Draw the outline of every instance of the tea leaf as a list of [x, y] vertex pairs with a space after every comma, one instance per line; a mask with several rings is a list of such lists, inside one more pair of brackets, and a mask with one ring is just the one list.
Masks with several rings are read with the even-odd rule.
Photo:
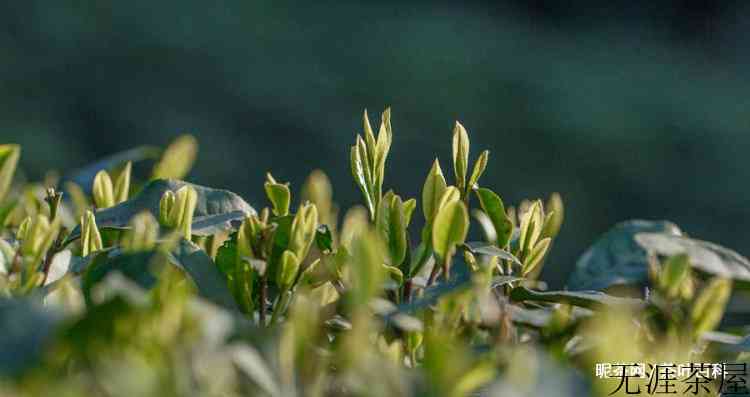
[[542, 233], [542, 237], [554, 237], [558, 234], [564, 219], [564, 207], [562, 199], [559, 193], [553, 193], [547, 201], [545, 208], [548, 213], [548, 219], [545, 221]]
[[552, 240], [548, 237], [541, 240], [535, 245], [528, 256], [525, 260], [522, 273], [523, 276], [527, 276], [528, 274], [535, 270], [538, 265], [540, 264], [546, 253]]
[[407, 248], [407, 236], [406, 232], [407, 222], [403, 203], [400, 197], [389, 192], [381, 202], [376, 221], [376, 226], [381, 238], [388, 248], [389, 256], [389, 263], [393, 266], [397, 267], [405, 260]]
[[286, 250], [281, 257], [279, 271], [277, 274], [277, 284], [282, 291], [288, 291], [292, 286], [300, 267], [300, 260], [292, 251]]
[[198, 150], [198, 142], [192, 135], [186, 134], [178, 137], [165, 149], [160, 160], [155, 166], [152, 172], [152, 179], [181, 179], [188, 175], [196, 158]]
[[277, 216], [288, 216], [291, 198], [291, 194], [288, 185], [277, 183], [273, 178], [269, 172], [267, 175], [268, 180], [264, 185], [266, 194], [273, 207], [273, 213]]
[[0, 145], [0, 203], [5, 198], [10, 188], [17, 165], [20, 158], [21, 148], [19, 145], [11, 144]]
[[453, 133], [452, 150], [454, 169], [454, 173], [456, 180], [456, 185], [461, 192], [465, 191], [469, 151], [469, 140], [468, 135], [464, 127], [457, 121], [455, 122]]
[[486, 168], [488, 161], [489, 151], [485, 150], [480, 155], [474, 165], [473, 171], [469, 180], [467, 187], [467, 189], [473, 189], [478, 188], [478, 182], [480, 178], [483, 174]]
[[732, 283], [730, 279], [715, 278], [710, 282], [698, 296], [695, 301], [691, 314], [691, 319], [693, 326], [694, 334], [699, 336], [706, 332], [713, 330], [719, 323], [724, 315], [724, 311], [730, 295]]
[[105, 171], [100, 171], [94, 179], [93, 187], [92, 189], [94, 202], [98, 208], [102, 209], [109, 208], [115, 205], [115, 201], [113, 184], [110, 175]]
[[436, 158], [424, 184], [422, 191], [422, 206], [424, 216], [427, 223], [431, 223], [436, 215], [440, 200], [445, 192], [447, 185], [440, 166], [439, 162]]
[[131, 180], [132, 166], [132, 162], [127, 162], [124, 168], [117, 177], [114, 188], [114, 198], [115, 204], [119, 204], [128, 200]]
[[503, 203], [499, 196], [489, 189], [483, 188], [475, 189], [476, 194], [479, 199], [481, 207], [489, 217], [495, 230], [496, 238], [494, 242], [499, 247], [506, 247], [511, 239], [513, 229], [513, 225], [507, 214]]
[[557, 303], [565, 303], [586, 308], [595, 309], [603, 309], [610, 306], [614, 307], [633, 308], [641, 308], [645, 307], [646, 303], [639, 299], [615, 297], [598, 291], [582, 291], [578, 292], [562, 291], [539, 292], [531, 290], [522, 286], [513, 289], [510, 296], [513, 301], [531, 301]]
[[519, 265], [521, 265], [520, 260], [509, 252], [497, 247], [497, 246], [481, 242], [468, 242], [466, 244], [470, 251], [475, 254], [479, 254], [486, 255], [492, 257], [497, 257], [503, 260], [507, 260]]
[[665, 291], [668, 297], [673, 298], [677, 297], [684, 282], [689, 276], [690, 265], [688, 256], [684, 254], [681, 254], [670, 257], [666, 262], [659, 278], [659, 285], [662, 290]]
[[642, 247], [649, 252], [662, 256], [671, 256], [683, 254], [687, 256], [692, 267], [708, 274], [730, 279], [750, 281], [750, 261], [736, 252], [716, 244], [683, 236], [664, 233], [644, 233], [636, 234], [635, 241]]
[[449, 203], [440, 208], [435, 218], [432, 236], [432, 242], [434, 250], [438, 257], [444, 260], [456, 245], [463, 243], [468, 232], [469, 220], [468, 213], [464, 204], [460, 201], [450, 201]]
[[618, 224], [596, 241], [579, 259], [568, 283], [568, 288], [572, 290], [601, 290], [613, 285], [630, 284], [635, 286], [648, 282], [648, 253], [635, 239], [635, 235], [644, 232], [656, 232], [674, 235], [678, 235], [682, 232], [676, 225], [665, 221], [655, 221], [633, 220]]
[[[234, 193], [224, 190], [210, 188], [175, 180], [157, 180], [149, 183], [139, 194], [125, 202], [104, 210], [97, 211], [96, 215], [98, 226], [102, 229], [126, 229], [130, 220], [137, 214], [146, 210], [156, 217], [160, 215], [160, 203], [163, 195], [168, 191], [174, 192], [185, 186], [192, 186], [197, 193], [195, 209], [191, 229], [192, 235], [206, 236], [234, 229], [248, 215], [256, 214], [255, 210], [240, 197]], [[80, 228], [76, 227], [71, 233], [67, 240], [69, 242], [80, 237]]]

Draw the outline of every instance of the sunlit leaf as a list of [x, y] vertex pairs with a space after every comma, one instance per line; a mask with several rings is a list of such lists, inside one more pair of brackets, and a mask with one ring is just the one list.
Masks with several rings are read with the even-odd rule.
[[441, 259], [445, 259], [455, 246], [464, 242], [468, 231], [469, 221], [468, 213], [464, 204], [460, 201], [452, 201], [439, 210], [435, 218], [432, 235], [432, 242], [435, 252]]
[[[157, 180], [151, 182], [136, 196], [125, 202], [104, 210], [97, 211], [96, 215], [98, 226], [102, 229], [112, 228], [117, 229], [127, 228], [130, 220], [140, 212], [147, 211], [158, 218], [160, 211], [159, 206], [163, 194], [167, 191], [177, 191], [181, 188], [189, 185], [195, 189], [197, 196], [191, 231], [192, 235], [205, 236], [215, 234], [219, 232], [231, 230], [247, 216], [257, 212], [239, 196], [229, 191], [205, 187], [175, 180]], [[71, 233], [67, 240], [77, 239], [80, 235], [80, 228], [76, 227]]]
[[578, 260], [567, 285], [570, 290], [601, 290], [614, 285], [640, 285], [648, 282], [648, 252], [635, 239], [636, 234], [646, 232], [655, 232], [673, 235], [680, 235], [681, 231], [677, 226], [669, 222], [660, 221], [631, 220], [617, 225], [598, 239]]
[[181, 179], [188, 175], [196, 158], [198, 150], [198, 142], [192, 135], [186, 134], [178, 137], [165, 149], [159, 161], [154, 167], [152, 174], [152, 179]]
[[0, 145], [0, 202], [2, 202], [10, 188], [13, 178], [21, 153], [21, 148], [19, 145], [11, 144]]

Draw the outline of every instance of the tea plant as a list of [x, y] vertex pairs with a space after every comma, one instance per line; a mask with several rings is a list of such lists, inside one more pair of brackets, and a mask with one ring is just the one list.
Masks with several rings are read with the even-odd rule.
[[[744, 362], [744, 328], [735, 326], [718, 332], [734, 283], [742, 291], [750, 277], [750, 263], [738, 254], [720, 246], [686, 237], [674, 224], [633, 220], [615, 227], [582, 256], [565, 291], [549, 291], [539, 277], [563, 223], [564, 206], [559, 194], [506, 207], [498, 192], [512, 187], [489, 188], [481, 183], [483, 174], [493, 169], [489, 150], [482, 151], [472, 163], [469, 132], [457, 121], [452, 131], [452, 175], [447, 179], [438, 158], [427, 171], [420, 198], [407, 198], [387, 188], [388, 155], [395, 140], [389, 110], [384, 111], [376, 135], [367, 114], [349, 154], [352, 176], [364, 203], [345, 212], [340, 223], [331, 182], [321, 170], [313, 171], [299, 193], [268, 172], [263, 188], [269, 205], [257, 209], [232, 192], [183, 182], [197, 154], [197, 141], [183, 135], [163, 151], [145, 146], [117, 154], [57, 180], [52, 177], [40, 183], [12, 184], [22, 148], [14, 145], [0, 145], [0, 319], [6, 334], [0, 340], [0, 389], [3, 395], [246, 395], [457, 396], [480, 395], [624, 395], [629, 389], [617, 388], [621, 378], [598, 379], [594, 371], [600, 363], [671, 363]], [[717, 395], [724, 385], [714, 378], [691, 394]], [[156, 161], [147, 179], [134, 172], [133, 162]], [[640, 387], [652, 394], [660, 392], [646, 379], [633, 379], [628, 387]], [[480, 229], [485, 241], [466, 241], [472, 226]], [[414, 215], [425, 218], [421, 230], [410, 229]]]

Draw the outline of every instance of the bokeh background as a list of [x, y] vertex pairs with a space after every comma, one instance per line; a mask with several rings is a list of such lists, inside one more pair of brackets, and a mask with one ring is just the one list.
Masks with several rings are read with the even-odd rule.
[[202, 1], [160, 2], [133, 0], [125, 2], [28, 0], [0, 3], [0, 141], [23, 144], [22, 169], [30, 179], [42, 178], [46, 169], [70, 170], [108, 154], [142, 144], [165, 144], [180, 133], [193, 133], [203, 145], [191, 181], [237, 191], [257, 207], [263, 205], [262, 178], [268, 169], [298, 190], [308, 172], [320, 167], [334, 180], [336, 199], [343, 208], [360, 201], [348, 167], [348, 149], [361, 126], [361, 111], [367, 107], [376, 120], [386, 104], [393, 107], [394, 142], [385, 185], [409, 197], [417, 197], [434, 156], [439, 156], [446, 171], [450, 169], [450, 137], [453, 120], [461, 120], [470, 132], [474, 158], [482, 148], [491, 150], [491, 162], [483, 180], [509, 203], [559, 190], [567, 205], [567, 219], [543, 277], [560, 286], [580, 253], [600, 234], [617, 222], [628, 218], [671, 219], [693, 236], [718, 242], [750, 255], [750, 171], [747, 153], [750, 148], [750, 53], [746, 44], [750, 28], [750, 3], [738, 1], [563, 1], [470, 1], [458, 2], [386, 1], [370, 2]]

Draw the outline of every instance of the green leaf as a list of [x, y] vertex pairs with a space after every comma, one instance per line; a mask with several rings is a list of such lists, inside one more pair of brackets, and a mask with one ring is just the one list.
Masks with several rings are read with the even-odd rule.
[[369, 180], [368, 182], [366, 159], [363, 159], [361, 155], [361, 150], [359, 149], [359, 145], [351, 146], [351, 167], [352, 175], [364, 198], [366, 205], [372, 219], [374, 217], [375, 211], [374, 203], [371, 194]]
[[441, 260], [445, 260], [456, 245], [463, 243], [468, 232], [469, 220], [468, 213], [464, 204], [460, 201], [451, 201], [439, 210], [434, 222], [432, 234], [432, 240], [433, 248], [435, 252]]
[[473, 189], [478, 188], [478, 182], [480, 178], [484, 172], [488, 163], [489, 151], [485, 150], [480, 155], [474, 165], [473, 171], [469, 180], [467, 187], [467, 189]]
[[100, 171], [95, 177], [92, 189], [94, 202], [97, 208], [102, 209], [109, 208], [115, 205], [115, 200], [113, 184], [110, 176], [107, 171]]
[[192, 233], [192, 226], [194, 214], [198, 199], [198, 195], [195, 189], [192, 186], [186, 185], [177, 190], [175, 194], [175, 203], [170, 214], [170, 223], [174, 225], [182, 234], [183, 238], [190, 240]]
[[469, 151], [469, 140], [468, 135], [464, 127], [456, 120], [453, 131], [452, 150], [454, 169], [454, 173], [456, 180], [456, 185], [461, 192], [465, 191]]
[[444, 190], [443, 194], [438, 202], [437, 210], [438, 212], [445, 206], [449, 203], [461, 200], [461, 194], [457, 187], [449, 186]]
[[282, 291], [286, 291], [291, 288], [295, 280], [300, 267], [300, 259], [291, 251], [285, 250], [282, 255], [279, 263], [280, 267], [277, 276], [277, 284]]
[[369, 162], [367, 163], [368, 167], [372, 167], [372, 163], [369, 163], [375, 159], [376, 140], [368, 116], [367, 110], [365, 108], [363, 116], [363, 126], [364, 142], [366, 143], [367, 153], [367, 158]]
[[696, 299], [691, 312], [691, 319], [693, 326], [693, 331], [696, 336], [699, 336], [706, 332], [711, 331], [716, 328], [723, 316], [732, 288], [732, 283], [730, 279], [715, 278], [707, 285]]
[[541, 203], [539, 200], [533, 202], [529, 208], [521, 217], [519, 240], [520, 257], [524, 257], [528, 255], [531, 250], [535, 247], [540, 236], [543, 226], [543, 219]]
[[[256, 214], [255, 210], [240, 197], [234, 193], [224, 190], [210, 188], [176, 180], [157, 180], [151, 182], [136, 196], [123, 203], [107, 209], [97, 211], [96, 216], [99, 229], [127, 229], [130, 220], [137, 214], [143, 211], [147, 211], [158, 218], [160, 211], [160, 201], [166, 191], [176, 191], [185, 186], [190, 186], [194, 188], [197, 194], [191, 234], [199, 236], [206, 236], [225, 231], [233, 230], [246, 216]], [[68, 238], [68, 242], [80, 238], [80, 228], [76, 227]]]
[[692, 267], [708, 274], [738, 280], [750, 281], [750, 261], [746, 258], [734, 251], [716, 244], [683, 236], [664, 233], [644, 233], [636, 234], [635, 240], [641, 247], [647, 251], [660, 256], [673, 256], [683, 254], [687, 256]]
[[114, 188], [114, 198], [115, 204], [119, 204], [128, 200], [129, 195], [131, 179], [132, 167], [132, 162], [127, 162], [125, 166], [122, 170], [117, 177]]
[[551, 242], [551, 238], [544, 238], [537, 243], [526, 258], [524, 264], [523, 268], [522, 275], [525, 276], [531, 273], [540, 264], [546, 253], [548, 249]]
[[438, 159], [435, 159], [432, 167], [424, 183], [422, 191], [422, 204], [424, 217], [427, 223], [431, 223], [435, 216], [441, 199], [447, 187]]
[[237, 251], [237, 233], [232, 233], [228, 239], [223, 242], [222, 246], [218, 249], [216, 257], [216, 264], [219, 269], [225, 276], [229, 276], [233, 272], [236, 265], [238, 256]]
[[315, 239], [318, 222], [318, 218], [317, 209], [315, 205], [311, 203], [306, 203], [300, 207], [294, 217], [291, 228], [288, 248], [302, 261], [306, 258], [310, 248]]
[[267, 271], [271, 280], [275, 280], [276, 275], [280, 270], [280, 262], [284, 251], [288, 249], [291, 240], [292, 228], [294, 217], [290, 215], [282, 217], [276, 217], [271, 220], [274, 230], [272, 240], [271, 256], [268, 265]]
[[635, 235], [644, 232], [655, 232], [674, 235], [679, 235], [682, 231], [671, 222], [658, 221], [630, 220], [617, 225], [598, 239], [579, 259], [568, 282], [568, 288], [572, 290], [601, 290], [613, 285], [641, 285], [648, 282], [648, 252], [635, 239]]
[[101, 236], [97, 226], [96, 220], [94, 215], [91, 211], [87, 211], [81, 219], [82, 239], [81, 243], [82, 251], [82, 256], [86, 257], [90, 254], [99, 251], [103, 249], [103, 245]]
[[17, 165], [20, 158], [21, 148], [19, 145], [11, 144], [0, 145], [0, 202], [2, 202], [10, 188]]
[[157, 221], [149, 212], [142, 212], [134, 217], [130, 223], [130, 227], [123, 235], [120, 244], [125, 252], [136, 252], [152, 250], [155, 247], [159, 232], [159, 226]]
[[198, 150], [198, 142], [192, 135], [186, 134], [178, 137], [165, 149], [160, 160], [155, 166], [152, 173], [152, 179], [181, 179], [188, 175], [196, 158]]
[[316, 229], [315, 240], [317, 248], [323, 253], [328, 252], [332, 252], [333, 248], [333, 239], [332, 234], [328, 226], [323, 224]]
[[577, 292], [565, 291], [558, 291], [542, 292], [534, 291], [522, 286], [514, 288], [511, 292], [510, 297], [512, 301], [530, 301], [556, 303], [565, 303], [577, 306], [593, 309], [603, 309], [609, 307], [618, 307], [643, 309], [647, 303], [639, 299], [615, 297], [598, 291], [581, 291]]
[[559, 193], [553, 193], [548, 200], [545, 207], [548, 214], [547, 215], [542, 233], [542, 237], [556, 237], [561, 228], [564, 218], [564, 207], [562, 199]]
[[391, 278], [391, 279], [395, 281], [398, 286], [402, 286], [404, 278], [403, 272], [398, 268], [393, 266], [385, 265], [387, 264], [382, 264], [383, 267], [388, 274]]
[[682, 286], [686, 279], [689, 278], [690, 265], [688, 256], [684, 254], [680, 254], [669, 258], [664, 265], [664, 267], [659, 276], [659, 286], [670, 298], [674, 298], [678, 296]]
[[289, 214], [289, 210], [291, 198], [291, 194], [287, 184], [276, 183], [276, 182], [269, 172], [267, 176], [269, 180], [264, 185], [265, 191], [268, 198], [271, 202], [273, 206], [273, 213], [277, 216], [284, 216]]
[[189, 241], [183, 239], [171, 253], [168, 258], [170, 262], [184, 271], [189, 277], [196, 287], [199, 295], [208, 300], [218, 305], [228, 309], [237, 309], [237, 306], [227, 286], [226, 280], [217, 267], [206, 253], [195, 244]]
[[489, 189], [483, 188], [477, 188], [475, 192], [480, 202], [481, 207], [489, 217], [495, 230], [497, 246], [503, 248], [507, 246], [511, 238], [513, 230], [513, 224], [506, 212], [502, 201], [499, 196]]
[[381, 195], [385, 169], [385, 165], [390, 149], [392, 141], [392, 132], [390, 120], [390, 108], [387, 108], [383, 113], [381, 119], [381, 124], [375, 146], [373, 162], [373, 174], [374, 196], [378, 199]]
[[477, 254], [486, 255], [492, 257], [497, 257], [503, 260], [510, 261], [518, 265], [522, 265], [519, 259], [509, 252], [494, 245], [489, 244], [482, 242], [469, 242], [465, 244], [473, 254]]
[[352, 257], [348, 264], [351, 273], [352, 287], [349, 291], [351, 295], [351, 301], [352, 307], [359, 307], [366, 304], [372, 298], [381, 290], [383, 281], [385, 280], [386, 272], [382, 265], [384, 261], [382, 243], [373, 232], [367, 232], [352, 242]]
[[388, 263], [392, 266], [399, 267], [406, 257], [407, 246], [406, 221], [404, 211], [404, 205], [400, 197], [389, 191], [381, 202], [380, 209], [377, 214], [376, 225], [381, 238], [385, 243], [388, 249], [389, 255]]

